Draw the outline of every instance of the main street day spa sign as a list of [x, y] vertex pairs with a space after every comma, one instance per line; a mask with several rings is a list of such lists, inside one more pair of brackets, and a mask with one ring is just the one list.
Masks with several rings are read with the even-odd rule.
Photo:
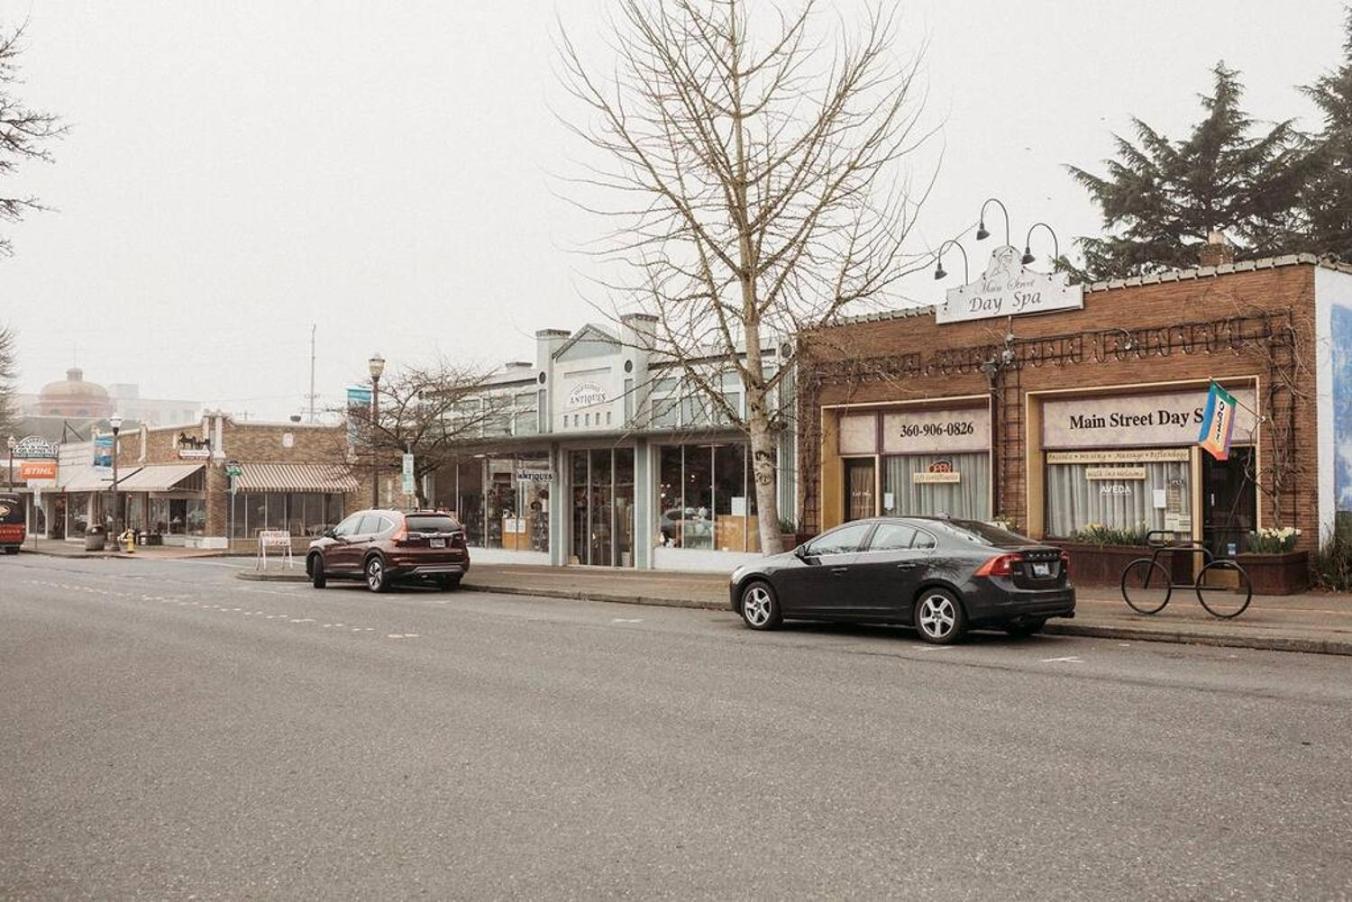
[[1020, 254], [1013, 246], [995, 248], [987, 269], [977, 280], [947, 292], [945, 303], [936, 308], [936, 322], [942, 324], [1019, 315], [1042, 313], [1058, 310], [1083, 308], [1083, 286], [1079, 284], [1069, 285], [1066, 274], [1041, 274], [1028, 269], [1020, 263]]

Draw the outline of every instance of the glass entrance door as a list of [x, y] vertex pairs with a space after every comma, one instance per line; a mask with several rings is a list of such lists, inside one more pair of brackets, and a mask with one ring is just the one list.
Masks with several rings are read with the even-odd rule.
[[845, 503], [844, 508], [845, 520], [850, 521], [875, 516], [876, 510], [875, 498], [876, 488], [875, 463], [874, 459], [845, 459]]
[[570, 452], [572, 507], [570, 520], [572, 531], [570, 548], [575, 563], [602, 566], [633, 566], [633, 547], [634, 451], [628, 448]]
[[1206, 545], [1216, 557], [1229, 557], [1247, 550], [1247, 536], [1256, 526], [1257, 494], [1253, 478], [1253, 447], [1231, 447], [1227, 461], [1216, 460], [1208, 454], [1203, 454], [1203, 537]]

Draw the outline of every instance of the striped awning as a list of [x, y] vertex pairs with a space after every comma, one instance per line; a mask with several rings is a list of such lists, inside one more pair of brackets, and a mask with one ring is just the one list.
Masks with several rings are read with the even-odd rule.
[[151, 465], [143, 468], [128, 477], [120, 477], [118, 485], [121, 491], [136, 492], [166, 492], [178, 487], [182, 482], [204, 470], [205, 464], [189, 464]]
[[308, 492], [343, 493], [356, 491], [359, 487], [358, 482], [346, 467], [339, 465], [315, 464], [241, 464], [241, 476], [236, 478], [237, 491], [252, 492]]

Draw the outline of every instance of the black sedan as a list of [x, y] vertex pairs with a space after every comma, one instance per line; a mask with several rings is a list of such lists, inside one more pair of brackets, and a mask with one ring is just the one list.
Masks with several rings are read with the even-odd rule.
[[752, 629], [771, 629], [784, 619], [839, 620], [911, 624], [928, 643], [947, 644], [956, 641], [971, 627], [999, 627], [1014, 635], [1029, 635], [1040, 630], [1049, 617], [1074, 617], [1075, 593], [1069, 581], [1069, 557], [1061, 550], [986, 523], [974, 521], [915, 517], [853, 521], [823, 534], [789, 552], [771, 556], [733, 571], [730, 588], [731, 606]]

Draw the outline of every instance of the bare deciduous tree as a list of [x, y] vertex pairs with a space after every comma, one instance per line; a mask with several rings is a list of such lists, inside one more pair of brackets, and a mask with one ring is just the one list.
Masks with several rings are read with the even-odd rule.
[[510, 414], [512, 395], [492, 391], [488, 372], [439, 360], [430, 366], [410, 366], [381, 379], [379, 390], [379, 411], [373, 423], [369, 410], [342, 411], [350, 420], [352, 447], [342, 449], [354, 473], [367, 482], [376, 474], [397, 471], [403, 453], [413, 453], [416, 496], [420, 507], [428, 503], [423, 490], [423, 477], [453, 463], [468, 442], [477, 439], [484, 430], [490, 432]]
[[[831, 322], [850, 306], [880, 302], [895, 282], [920, 263], [901, 249], [925, 192], [912, 194], [903, 171], [908, 156], [929, 136], [917, 121], [924, 102], [917, 85], [920, 55], [906, 63], [894, 59], [895, 18], [875, 6], [857, 34], [818, 33], [811, 0], [793, 13], [769, 4], [751, 12], [742, 0], [623, 0], [610, 37], [618, 59], [607, 77], [589, 67], [563, 27], [558, 41], [565, 84], [591, 115], [584, 126], [565, 121], [601, 158], [569, 181], [575, 204], [616, 220], [616, 228], [597, 253], [609, 274], [598, 279], [617, 308], [637, 306], [659, 317], [652, 350], [672, 363], [715, 409], [747, 433], [751, 446], [762, 549], [781, 551], [775, 469], [776, 389], [792, 375], [789, 366], [769, 372], [762, 350], [798, 333]], [[745, 393], [745, 412], [727, 404], [719, 371], [739, 376]]]
[[15, 420], [16, 414], [13, 401], [15, 381], [17, 374], [17, 354], [15, 333], [8, 327], [0, 327], [0, 437], [6, 437], [12, 434], [16, 425]]
[[[27, 160], [52, 161], [44, 143], [65, 134], [65, 129], [54, 115], [28, 108], [13, 92], [13, 87], [21, 82], [17, 60], [21, 52], [21, 39], [25, 30], [21, 26], [8, 33], [0, 26], [0, 177], [13, 175], [20, 163]], [[0, 193], [0, 221], [18, 222], [25, 212], [44, 209], [34, 196], [10, 197]], [[11, 242], [0, 234], [0, 257], [12, 253]]]

